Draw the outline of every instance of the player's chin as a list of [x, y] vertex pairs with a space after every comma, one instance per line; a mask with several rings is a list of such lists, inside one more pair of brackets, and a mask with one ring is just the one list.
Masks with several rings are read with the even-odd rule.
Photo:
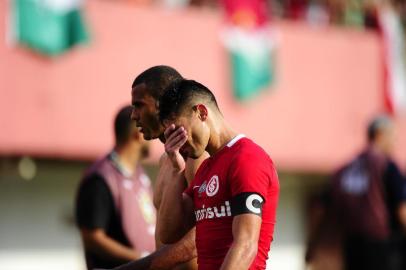
[[144, 134], [144, 140], [148, 140], [147, 141], [155, 139], [149, 134], [145, 133]]
[[160, 134], [156, 134], [146, 131], [144, 131], [143, 135], [145, 140], [150, 141], [148, 140], [153, 140], [158, 138]]

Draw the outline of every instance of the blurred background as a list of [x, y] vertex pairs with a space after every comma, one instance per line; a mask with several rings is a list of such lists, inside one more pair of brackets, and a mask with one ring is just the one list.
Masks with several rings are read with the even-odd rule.
[[[308, 205], [311, 197], [324, 187], [330, 173], [365, 147], [365, 132], [368, 121], [380, 112], [394, 116], [396, 135], [393, 157], [404, 173], [406, 168], [406, 101], [405, 44], [406, 2], [402, 0], [284, 0], [250, 1], [241, 9], [237, 1], [190, 0], [1, 0], [0, 6], [0, 269], [64, 269], [85, 270], [82, 246], [74, 220], [73, 207], [76, 189], [84, 168], [113, 146], [112, 122], [116, 111], [123, 105], [130, 103], [131, 84], [136, 75], [149, 67], [162, 64], [173, 66], [184, 76], [205, 83], [215, 94], [225, 117], [235, 129], [252, 138], [268, 152], [275, 162], [279, 171], [281, 192], [275, 238], [271, 254], [272, 270], [305, 270], [304, 257], [309, 224]], [[151, 180], [155, 179], [158, 159], [163, 150], [161, 143], [154, 142], [146, 167]]]

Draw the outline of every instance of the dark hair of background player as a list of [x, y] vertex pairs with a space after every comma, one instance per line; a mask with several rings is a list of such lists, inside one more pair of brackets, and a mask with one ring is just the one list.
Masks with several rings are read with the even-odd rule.
[[116, 145], [119, 146], [123, 145], [128, 142], [131, 136], [132, 132], [136, 129], [137, 129], [134, 121], [130, 118], [132, 110], [132, 106], [126, 106], [121, 109], [120, 110], [116, 116], [114, 123], [114, 127], [115, 141]]
[[160, 66], [155, 66], [148, 69], [143, 72], [137, 76], [133, 82], [132, 87], [133, 88], [138, 85], [145, 84], [146, 88], [148, 89], [148, 93], [154, 98], [158, 100], [163, 93], [165, 89], [172, 82], [176, 80], [181, 80], [183, 78], [178, 71], [171, 67], [163, 65], [158, 65]]
[[389, 117], [385, 115], [382, 115], [375, 118], [369, 123], [367, 131], [367, 137], [369, 142], [374, 142], [378, 134], [381, 132], [391, 124], [391, 121]]

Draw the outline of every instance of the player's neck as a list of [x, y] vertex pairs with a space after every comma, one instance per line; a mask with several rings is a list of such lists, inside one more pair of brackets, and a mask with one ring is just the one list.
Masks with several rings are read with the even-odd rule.
[[131, 173], [134, 173], [136, 167], [139, 161], [140, 157], [139, 149], [134, 149], [135, 147], [130, 146], [132, 145], [128, 145], [126, 146], [115, 146], [114, 150], [117, 154], [118, 155], [120, 164], [128, 171]]
[[212, 156], [214, 155], [226, 146], [234, 137], [238, 135], [237, 132], [236, 132], [223, 121], [219, 121], [221, 122], [217, 125], [213, 125], [208, 144], [206, 148], [206, 151]]
[[367, 148], [371, 151], [375, 153], [387, 156], [389, 156], [390, 153], [389, 152], [385, 147], [377, 143], [370, 143], [369, 147]]

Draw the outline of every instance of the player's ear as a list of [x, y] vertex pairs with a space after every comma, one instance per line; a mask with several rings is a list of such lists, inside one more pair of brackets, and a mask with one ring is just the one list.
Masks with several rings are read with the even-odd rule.
[[206, 120], [208, 116], [208, 110], [206, 106], [202, 104], [197, 104], [195, 107], [195, 109], [200, 120], [205, 121], [206, 121]]

